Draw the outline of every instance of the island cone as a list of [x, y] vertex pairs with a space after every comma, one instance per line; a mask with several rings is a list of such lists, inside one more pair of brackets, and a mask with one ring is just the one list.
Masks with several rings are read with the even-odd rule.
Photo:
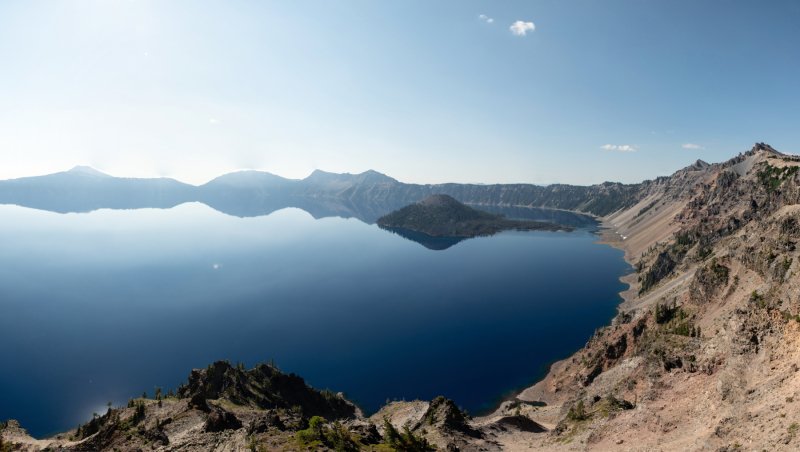
[[555, 224], [535, 221], [512, 220], [470, 207], [445, 194], [434, 194], [418, 202], [404, 207], [378, 219], [377, 224], [382, 228], [401, 231], [411, 231], [424, 234], [433, 237], [442, 237], [465, 238], [479, 236], [492, 235], [504, 230], [547, 230], [570, 229]]

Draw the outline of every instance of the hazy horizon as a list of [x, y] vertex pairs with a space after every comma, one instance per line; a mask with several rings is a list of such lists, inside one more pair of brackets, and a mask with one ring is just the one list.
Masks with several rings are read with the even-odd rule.
[[[82, 169], [94, 170], [105, 175], [117, 178], [170, 178], [189, 185], [200, 186], [209, 182], [221, 176], [242, 172], [255, 172], [266, 173], [286, 179], [299, 181], [310, 177], [314, 172], [319, 171], [335, 174], [347, 174], [356, 175], [371, 171], [376, 172], [395, 179], [400, 183], [424, 185], [431, 185], [452, 183], [478, 185], [509, 184], [526, 184], [546, 186], [565, 184], [561, 182], [543, 183], [539, 184], [531, 182], [522, 181], [514, 182], [470, 181], [413, 182], [399, 179], [390, 174], [371, 168], [359, 172], [349, 171], [335, 172], [320, 168], [313, 169], [306, 175], [299, 177], [289, 177], [266, 169], [248, 168], [236, 168], [220, 173], [205, 180], [201, 180], [197, 182], [184, 180], [172, 176], [152, 175], [146, 175], [138, 176], [112, 173], [90, 165], [79, 164], [68, 168], [41, 174], [32, 174], [14, 177], [0, 180], [45, 176], [65, 172], [78, 171]], [[634, 184], [654, 179], [652, 178], [631, 182], [624, 182], [612, 180], [607, 180], [590, 184], [570, 184], [572, 185], [583, 186], [594, 185], [609, 182], [613, 183]], [[666, 176], [682, 168], [676, 168]], [[693, 162], [688, 162], [685, 166], [689, 166]], [[707, 162], [712, 164], [717, 162]]]

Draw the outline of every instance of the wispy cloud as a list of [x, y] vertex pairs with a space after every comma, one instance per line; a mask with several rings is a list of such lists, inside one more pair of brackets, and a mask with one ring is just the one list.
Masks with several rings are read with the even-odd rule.
[[518, 20], [513, 23], [509, 28], [509, 29], [514, 35], [522, 37], [526, 36], [528, 32], [531, 32], [535, 30], [535, 25], [533, 22], [529, 22]]
[[681, 146], [683, 149], [690, 150], [703, 150], [706, 148], [703, 146], [698, 144], [692, 143], [686, 143]]
[[636, 146], [627, 144], [618, 145], [612, 144], [606, 144], [602, 146], [601, 145], [601, 149], [608, 151], [623, 152], [635, 152], [639, 149]]
[[494, 19], [484, 14], [481, 14], [478, 16], [480, 20], [490, 24], [494, 23]]

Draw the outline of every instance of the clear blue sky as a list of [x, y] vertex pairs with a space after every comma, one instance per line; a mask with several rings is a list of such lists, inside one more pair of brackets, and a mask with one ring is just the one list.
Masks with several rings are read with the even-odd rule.
[[[0, 178], [46, 173], [85, 163], [119, 176], [165, 175], [196, 183], [236, 168], [257, 168], [290, 177], [303, 177], [315, 168], [356, 173], [371, 168], [409, 182], [516, 182], [589, 184], [609, 180], [632, 182], [669, 173], [699, 158], [718, 162], [763, 140], [786, 152], [800, 151], [798, 124], [800, 116], [800, 1], [642, 0], [426, 1], [203, 1], [113, 0], [53, 1], [19, 0], [0, 2]], [[517, 26], [517, 35], [510, 28], [517, 20], [535, 25]]]

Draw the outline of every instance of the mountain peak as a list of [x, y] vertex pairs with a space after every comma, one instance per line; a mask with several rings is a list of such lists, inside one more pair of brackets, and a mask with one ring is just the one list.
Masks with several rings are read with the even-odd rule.
[[776, 150], [768, 144], [761, 142], [756, 142], [750, 152], [753, 154], [760, 152], [768, 153], [779, 156], [785, 155], [780, 152]]
[[397, 182], [397, 180], [387, 175], [371, 169], [357, 175], [362, 181], [379, 182]]
[[697, 161], [690, 165], [682, 169], [685, 171], [699, 171], [704, 170], [712, 166], [708, 163], [700, 159], [697, 160]]
[[418, 204], [425, 206], [437, 207], [444, 206], [462, 206], [462, 204], [451, 196], [444, 194], [434, 194], [429, 196], [418, 202]]
[[93, 176], [98, 177], [111, 177], [111, 176], [93, 168], [89, 166], [82, 165], [78, 165], [67, 171], [69, 173], [85, 175]]
[[305, 179], [307, 180], [317, 182], [328, 182], [349, 183], [394, 183], [398, 181], [382, 173], [372, 170], [368, 170], [361, 173], [354, 174], [350, 173], [334, 173], [316, 169]]
[[208, 182], [204, 185], [222, 185], [246, 187], [269, 185], [273, 185], [291, 182], [290, 180], [274, 174], [267, 172], [255, 170], [240, 170], [224, 174]]

